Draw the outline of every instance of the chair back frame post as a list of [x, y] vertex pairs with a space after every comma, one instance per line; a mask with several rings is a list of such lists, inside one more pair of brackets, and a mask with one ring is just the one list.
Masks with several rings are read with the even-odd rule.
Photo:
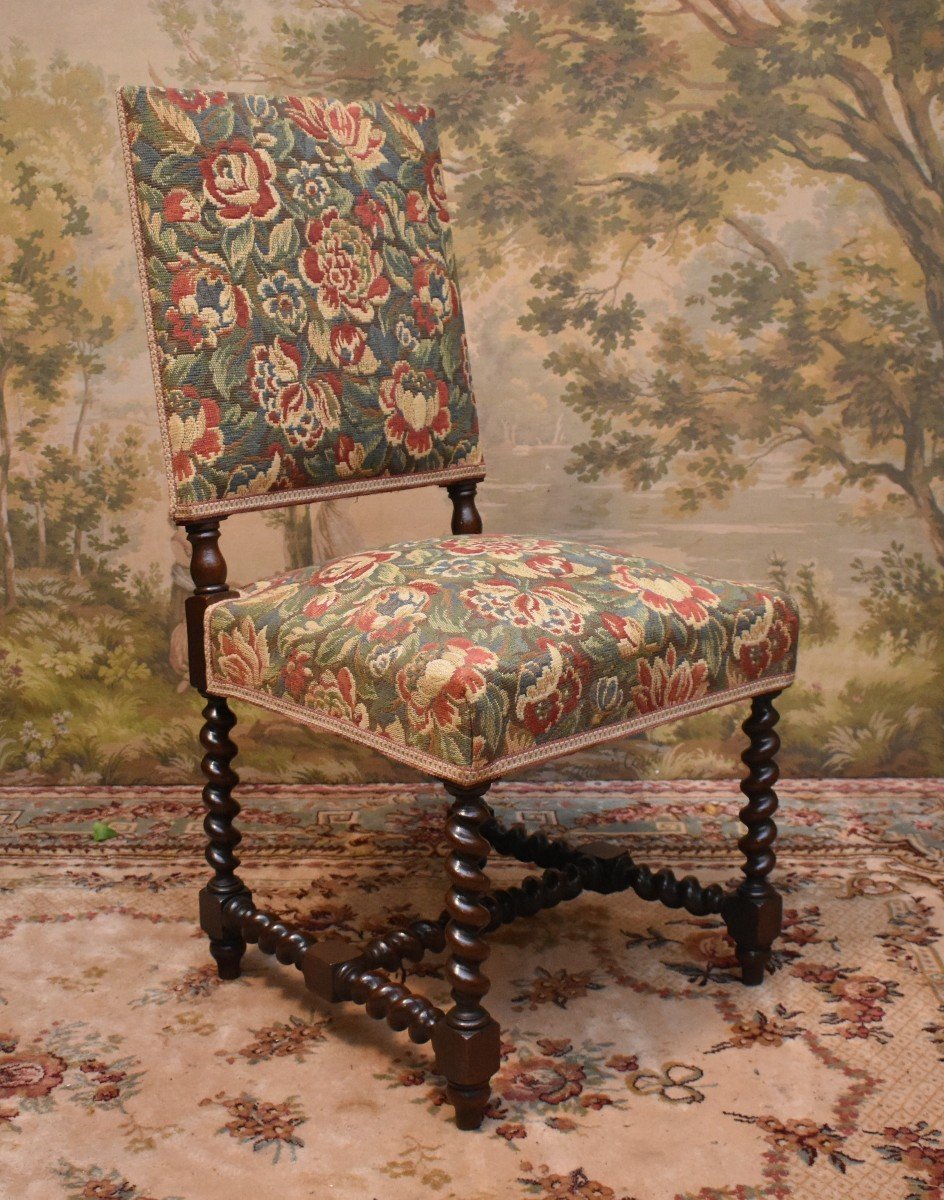
[[219, 546], [221, 521], [226, 517], [219, 517], [185, 524], [186, 535], [193, 549], [190, 566], [190, 571], [194, 586], [193, 594], [185, 600], [185, 610], [188, 646], [189, 680], [202, 695], [207, 695], [207, 681], [204, 632], [206, 610], [215, 602], [238, 595], [227, 585], [227, 565]]
[[451, 529], [452, 533], [458, 535], [467, 534], [480, 535], [483, 530], [483, 523], [475, 502], [477, 487], [477, 481], [464, 481], [447, 485], [447, 490], [453, 506]]

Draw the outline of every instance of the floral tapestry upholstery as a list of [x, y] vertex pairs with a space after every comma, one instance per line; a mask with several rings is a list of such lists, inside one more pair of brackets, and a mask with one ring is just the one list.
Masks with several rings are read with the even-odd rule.
[[128, 87], [119, 91], [119, 108], [150, 342], [175, 519], [180, 521], [308, 498], [336, 496], [397, 486], [483, 477], [477, 424], [432, 110], [423, 106]]
[[207, 610], [208, 690], [288, 713], [300, 721], [344, 736], [446, 779], [467, 784], [497, 777], [517, 767], [792, 683], [796, 657], [799, 619], [794, 601], [779, 591], [682, 573], [654, 562], [572, 542], [505, 536], [467, 536], [397, 544], [262, 581]]

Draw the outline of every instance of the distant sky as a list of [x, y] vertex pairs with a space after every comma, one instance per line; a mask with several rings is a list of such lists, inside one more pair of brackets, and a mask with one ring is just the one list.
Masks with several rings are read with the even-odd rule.
[[148, 83], [148, 63], [165, 64], [175, 61], [176, 53], [169, 39], [157, 29], [157, 22], [149, 5], [142, 0], [79, 0], [53, 6], [33, 0], [3, 0], [3, 27], [5, 39], [20, 38], [39, 56], [43, 46], [50, 51], [66, 51], [73, 59], [90, 61], [129, 82]]

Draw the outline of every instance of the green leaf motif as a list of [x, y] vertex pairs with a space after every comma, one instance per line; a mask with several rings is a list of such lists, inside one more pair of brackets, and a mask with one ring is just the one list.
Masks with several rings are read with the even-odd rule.
[[290, 219], [286, 219], [274, 226], [270, 231], [267, 258], [276, 262], [288, 256], [294, 256], [298, 253], [299, 243], [297, 231], [294, 222]]
[[210, 361], [210, 369], [215, 386], [226, 400], [230, 400], [232, 391], [246, 379], [246, 366], [244, 357], [239, 346], [230, 342], [225, 342], [214, 351]]
[[401, 287], [408, 290], [412, 290], [412, 268], [408, 255], [397, 247], [385, 243], [383, 253], [386, 270], [391, 279]]
[[230, 266], [232, 274], [235, 279], [241, 279], [244, 275], [248, 259], [255, 243], [255, 224], [250, 218], [235, 226], [231, 226], [224, 229], [221, 239], [224, 254]]

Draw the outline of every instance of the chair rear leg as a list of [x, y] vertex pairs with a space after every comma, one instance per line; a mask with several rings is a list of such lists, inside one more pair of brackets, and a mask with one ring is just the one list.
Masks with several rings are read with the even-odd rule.
[[480, 829], [491, 814], [483, 799], [489, 785], [469, 790], [446, 783], [447, 790], [454, 798], [445, 827], [451, 852], [447, 868], [451, 883], [446, 902], [449, 919], [446, 929], [446, 942], [450, 957], [446, 972], [455, 1006], [435, 1025], [432, 1038], [438, 1071], [447, 1078], [447, 1095], [455, 1110], [457, 1127], [466, 1131], [480, 1127], [490, 1093], [490, 1080], [500, 1064], [500, 1029], [481, 1003], [491, 984], [481, 968], [490, 950], [482, 935], [492, 916], [480, 900], [491, 888], [484, 870], [490, 848]]
[[251, 893], [235, 872], [240, 862], [234, 851], [242, 837], [233, 823], [241, 808], [232, 794], [239, 778], [230, 765], [238, 750], [230, 735], [237, 721], [225, 698], [207, 694], [200, 739], [205, 752], [201, 766], [207, 781], [202, 792], [206, 812], [204, 827], [208, 840], [206, 858], [215, 875], [200, 892], [200, 923], [210, 940], [211, 953], [217, 964], [219, 977], [226, 980], [238, 978], [246, 943], [227, 919], [226, 904], [236, 897], [243, 896], [251, 901]]
[[780, 691], [753, 697], [751, 714], [742, 726], [750, 744], [741, 757], [749, 772], [740, 786], [748, 801], [738, 814], [747, 831], [737, 843], [746, 860], [742, 868], [745, 878], [724, 904], [723, 916], [734, 942], [744, 985], [755, 986], [761, 984], [770, 959], [772, 944], [782, 929], [782, 898], [770, 883], [768, 877], [776, 862], [774, 845], [778, 829], [772, 817], [779, 804], [774, 786], [780, 774], [775, 759], [781, 742], [774, 728], [780, 717], [773, 703]]

